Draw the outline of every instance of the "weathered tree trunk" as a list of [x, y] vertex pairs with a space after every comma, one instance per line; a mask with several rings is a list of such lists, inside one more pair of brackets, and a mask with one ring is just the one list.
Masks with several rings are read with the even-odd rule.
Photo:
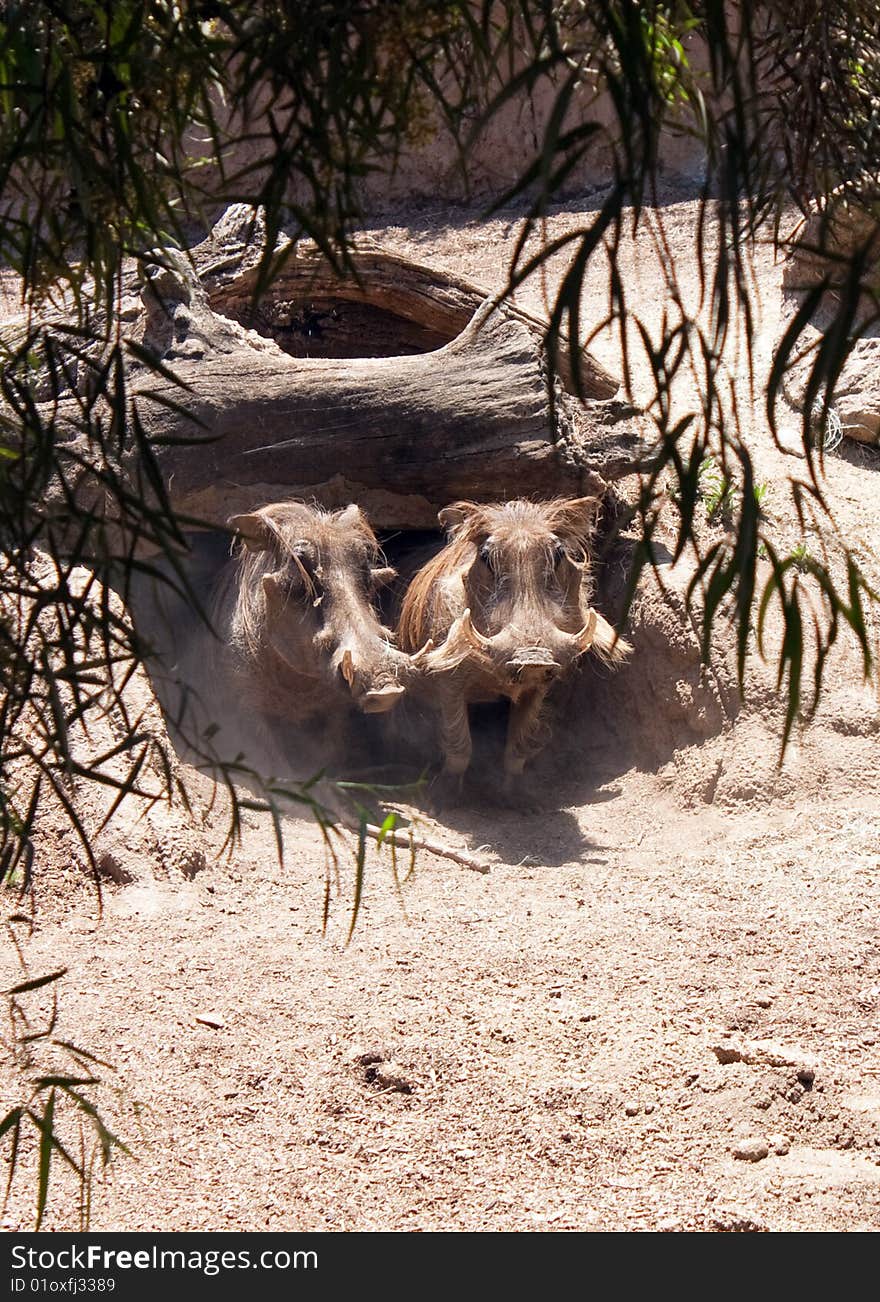
[[[327, 506], [357, 500], [381, 527], [433, 527], [439, 507], [462, 497], [550, 496], [582, 491], [590, 460], [578, 456], [575, 429], [559, 432], [567, 412], [552, 413], [531, 334], [516, 320], [500, 318], [467, 330], [438, 351], [401, 358], [336, 360], [292, 359], [279, 352], [243, 347], [232, 354], [209, 355], [197, 363], [174, 363], [174, 371], [195, 390], [185, 403], [209, 433], [203, 445], [166, 445], [159, 450], [160, 466], [179, 510], [216, 521], [280, 493], [313, 496]], [[147, 433], [158, 438], [199, 437], [199, 429], [162, 404], [148, 400], [142, 407]], [[169, 381], [152, 382], [149, 388], [161, 398], [181, 398]], [[607, 468], [608, 439], [601, 441], [592, 462], [594, 472]], [[618, 440], [611, 435], [612, 452], [619, 458]]]
[[[457, 498], [492, 499], [603, 491], [609, 481], [638, 469], [646, 455], [636, 411], [612, 397], [617, 383], [586, 353], [583, 358], [583, 385], [596, 396], [582, 401], [566, 390], [570, 375], [549, 386], [542, 323], [516, 308], [493, 303], [485, 290], [371, 248], [355, 256], [357, 279], [338, 279], [312, 252], [296, 256], [255, 306], [254, 287], [259, 247], [230, 235], [228, 225], [195, 251], [195, 269], [181, 258], [158, 272], [133, 303], [131, 336], [162, 361], [164, 374], [133, 362], [131, 380], [144, 430], [156, 447], [159, 469], [175, 510], [211, 525], [224, 525], [229, 516], [285, 496], [309, 497], [330, 508], [357, 500], [378, 529], [436, 527], [437, 511]], [[140, 453], [131, 451], [123, 466], [137, 485]], [[272, 337], [247, 327], [253, 321]]]
[[[276, 276], [269, 291], [253, 302], [258, 269], [253, 263], [260, 243], [232, 242], [222, 221], [212, 237], [194, 251], [198, 272], [212, 307], [272, 338], [285, 351], [297, 357], [392, 357], [438, 349], [460, 335], [491, 299], [489, 291], [462, 278], [411, 261], [368, 242], [357, 246], [353, 274], [339, 275], [315, 246], [301, 245]], [[584, 347], [579, 353], [580, 395], [593, 401], [614, 398], [620, 383]], [[540, 349], [548, 324], [509, 301], [499, 307], [504, 318], [521, 322]], [[572, 372], [569, 339], [561, 337], [555, 367], [564, 390], [575, 395], [579, 389]]]

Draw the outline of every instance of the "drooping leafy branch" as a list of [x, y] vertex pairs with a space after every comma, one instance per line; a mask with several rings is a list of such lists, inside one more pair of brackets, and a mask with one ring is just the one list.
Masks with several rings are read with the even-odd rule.
[[[561, 253], [569, 258], [551, 314], [550, 352], [568, 335], [572, 370], [583, 331], [585, 272], [597, 254], [608, 258], [608, 310], [594, 331], [616, 331], [627, 389], [645, 403], [656, 432], [656, 456], [640, 495], [634, 587], [641, 567], [656, 561], [654, 543], [671, 475], [679, 511], [674, 560], [693, 550], [697, 569], [688, 596], [702, 618], [704, 654], [723, 603], [733, 606], [741, 683], [755, 625], [760, 639], [772, 604], [784, 629], [777, 651], [779, 682], [786, 687], [783, 748], [804, 701], [803, 676], [813, 670], [809, 707], [817, 703], [829, 652], [844, 627], [857, 639], [866, 673], [873, 667], [866, 608], [875, 593], [843, 538], [834, 559], [813, 560], [811, 589], [774, 542], [756, 498], [753, 456], [738, 401], [737, 372], [745, 371], [752, 393], [764, 391], [767, 422], [779, 445], [776, 414], [787, 374], [807, 356], [810, 362], [802, 406], [802, 461], [793, 462], [788, 485], [800, 520], [813, 516], [833, 528], [823, 483], [822, 432], [833, 413], [835, 387], [854, 341], [877, 326], [878, 131], [880, 127], [880, 39], [876, 4], [752, 3], [581, 4], [576, 1], [547, 9], [541, 49], [558, 87], [537, 157], [503, 201], [522, 196], [528, 204], [508, 283], [514, 290]], [[800, 244], [818, 268], [765, 373], [755, 357], [758, 290], [750, 264], [754, 240], [770, 240], [781, 254], [792, 250], [785, 231], [799, 208], [809, 218], [814, 243]], [[696, 138], [705, 156], [694, 255], [701, 291], [698, 303], [689, 302], [670, 247], [658, 194], [664, 150], [676, 135]], [[598, 144], [610, 155], [608, 190], [586, 220], [549, 243], [538, 237], [558, 187]], [[696, 524], [700, 467], [715, 458], [727, 483], [740, 486], [732, 527], [725, 538], [702, 543]], [[634, 301], [622, 271], [626, 240], [635, 234], [665, 272], [666, 304], [659, 324]], [[651, 376], [647, 394], [635, 384], [638, 369]], [[680, 397], [689, 387], [699, 395], [698, 406]], [[858, 232], [848, 245], [840, 228]]]

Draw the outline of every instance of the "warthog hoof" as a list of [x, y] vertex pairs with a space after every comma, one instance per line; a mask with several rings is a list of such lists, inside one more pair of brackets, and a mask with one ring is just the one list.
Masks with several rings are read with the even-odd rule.
[[456, 774], [442, 771], [432, 779], [428, 787], [426, 803], [429, 809], [435, 814], [447, 809], [459, 807], [463, 804], [464, 774]]
[[497, 803], [505, 808], [517, 813], [528, 814], [539, 813], [544, 807], [536, 796], [533, 785], [527, 776], [522, 773], [506, 773], [501, 788], [497, 792]]

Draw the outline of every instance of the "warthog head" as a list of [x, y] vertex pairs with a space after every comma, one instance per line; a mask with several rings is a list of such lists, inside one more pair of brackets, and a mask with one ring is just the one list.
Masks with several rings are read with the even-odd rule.
[[298, 502], [281, 502], [230, 519], [228, 526], [238, 532], [243, 545], [238, 574], [238, 590], [232, 636], [252, 664], [258, 664], [262, 648], [269, 647], [294, 673], [306, 679], [322, 680], [367, 713], [381, 713], [393, 708], [405, 691], [399, 680], [408, 668], [408, 658], [394, 648], [392, 632], [381, 625], [373, 602], [377, 588], [393, 579], [395, 572], [381, 564], [380, 546], [356, 504], [331, 513]]
[[622, 658], [629, 647], [590, 605], [589, 538], [599, 510], [596, 498], [583, 498], [542, 502], [518, 501], [485, 505], [460, 501], [438, 514], [450, 537], [446, 547], [415, 578], [405, 600], [399, 629], [402, 646], [415, 653], [415, 662], [434, 674], [467, 662], [493, 679], [500, 691], [511, 697], [543, 687], [568, 670], [575, 660], [591, 648], [607, 658]]

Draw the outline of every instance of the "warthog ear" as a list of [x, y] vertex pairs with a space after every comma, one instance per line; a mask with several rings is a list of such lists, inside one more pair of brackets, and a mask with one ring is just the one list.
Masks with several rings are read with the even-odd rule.
[[564, 532], [569, 532], [580, 538], [586, 538], [592, 533], [598, 523], [601, 506], [601, 498], [594, 496], [562, 500], [554, 503], [554, 527]]
[[227, 527], [237, 533], [250, 551], [265, 551], [270, 545], [273, 536], [271, 528], [264, 516], [257, 513], [231, 516], [227, 522]]
[[452, 504], [440, 510], [438, 514], [438, 519], [441, 524], [451, 535], [455, 535], [472, 516], [477, 513], [480, 509], [476, 503], [468, 501], [461, 501]]
[[354, 527], [358, 525], [363, 525], [365, 521], [363, 514], [356, 503], [351, 503], [340, 512], [337, 518], [339, 523], [348, 527]]
[[377, 567], [371, 568], [370, 574], [372, 585], [376, 588], [384, 586], [393, 581], [397, 576], [397, 569], [390, 567]]

